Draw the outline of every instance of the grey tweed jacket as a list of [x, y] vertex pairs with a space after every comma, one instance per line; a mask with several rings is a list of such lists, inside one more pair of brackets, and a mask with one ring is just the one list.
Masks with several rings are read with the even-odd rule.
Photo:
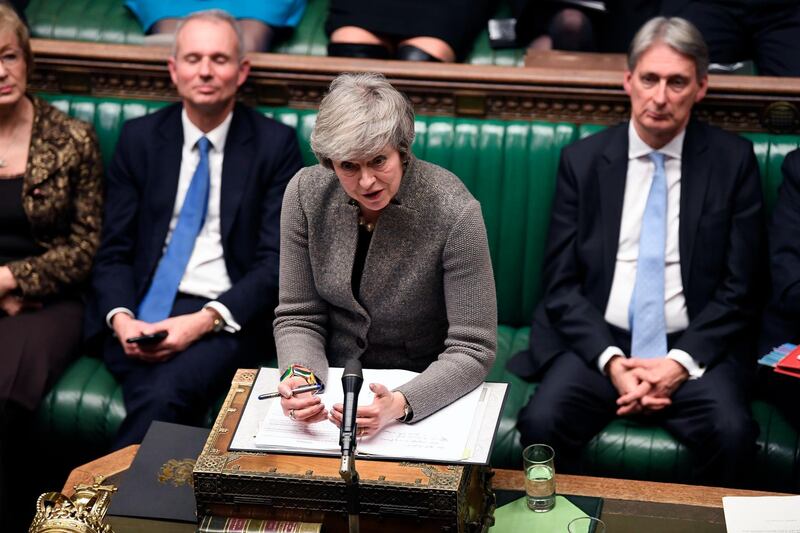
[[364, 368], [402, 368], [422, 373], [396, 390], [402, 391], [414, 412], [414, 421], [422, 419], [474, 389], [484, 380], [495, 358], [497, 318], [495, 288], [487, 238], [479, 204], [456, 176], [441, 167], [411, 158], [396, 196], [381, 214], [374, 231], [363, 271], [358, 301], [352, 293], [351, 280], [357, 242], [359, 206], [344, 193], [333, 171], [318, 165], [298, 171], [287, 187], [282, 206], [279, 299], [274, 327], [280, 370], [294, 363], [302, 364], [326, 381], [328, 366], [343, 366], [348, 358], [360, 358]]

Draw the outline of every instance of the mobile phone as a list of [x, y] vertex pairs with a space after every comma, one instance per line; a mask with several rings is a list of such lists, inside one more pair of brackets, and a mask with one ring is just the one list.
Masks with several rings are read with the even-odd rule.
[[164, 330], [150, 334], [137, 336], [126, 339], [126, 343], [135, 343], [141, 346], [144, 345], [148, 345], [157, 344], [168, 336], [168, 332]]

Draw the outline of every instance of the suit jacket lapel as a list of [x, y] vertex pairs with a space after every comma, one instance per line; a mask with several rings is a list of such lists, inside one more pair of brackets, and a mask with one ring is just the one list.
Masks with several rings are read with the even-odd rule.
[[400, 274], [397, 270], [397, 265], [402, 263], [401, 259], [414, 253], [413, 244], [417, 234], [416, 211], [406, 206], [393, 204], [386, 207], [381, 214], [373, 236], [365, 263], [362, 279], [362, 301], [366, 303], [373, 302], [380, 302], [382, 295], [389, 294], [394, 290], [393, 281]]
[[160, 140], [156, 149], [156, 156], [153, 164], [158, 170], [150, 174], [153, 182], [149, 185], [152, 189], [148, 196], [153, 208], [151, 213], [154, 218], [153, 225], [153, 241], [150, 247], [154, 254], [153, 269], [160, 258], [172, 217], [176, 198], [181, 164], [183, 143], [183, 130], [181, 120], [181, 106], [176, 106], [171, 114], [166, 115], [163, 122], [158, 129]]
[[222, 173], [220, 214], [221, 220], [221, 241], [226, 242], [232, 228], [250, 172], [251, 162], [255, 159], [254, 146], [252, 142], [253, 130], [248, 117], [237, 103], [225, 144]]
[[[341, 273], [348, 278], [338, 283], [333, 283], [332, 288], [343, 291], [337, 296], [344, 301], [349, 301], [352, 308], [358, 311], [362, 316], [366, 317], [367, 313], [352, 291], [352, 275], [358, 238], [358, 217], [359, 209], [358, 204], [347, 196], [337, 183], [338, 190], [336, 195], [337, 201], [333, 207], [335, 217], [328, 234], [331, 253], [333, 259], [331, 263], [337, 265], [342, 265]], [[363, 286], [363, 279], [366, 275], [366, 267], [362, 274], [362, 288]]]
[[689, 284], [695, 237], [702, 212], [704, 200], [710, 179], [710, 164], [709, 159], [704, 153], [707, 149], [707, 138], [698, 131], [702, 126], [692, 120], [687, 127], [682, 154], [679, 242], [682, 280], [685, 293]]
[[610, 291], [616, 260], [618, 245], [628, 162], [628, 129], [627, 124], [618, 126], [605, 149], [597, 169], [597, 190], [599, 191], [601, 224], [603, 229], [603, 250], [604, 284], [603, 291], [606, 301]]

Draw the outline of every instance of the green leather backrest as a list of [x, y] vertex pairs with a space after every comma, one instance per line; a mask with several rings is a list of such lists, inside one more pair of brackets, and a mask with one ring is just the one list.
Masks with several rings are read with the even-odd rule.
[[745, 133], [744, 136], [752, 141], [761, 172], [764, 197], [768, 212], [770, 213], [777, 197], [778, 188], [782, 180], [781, 166], [786, 155], [800, 146], [800, 135], [781, 135], [758, 133]]
[[[123, 0], [31, 0], [26, 12], [33, 37], [124, 44], [142, 44], [144, 35], [143, 31], [137, 20], [123, 4]], [[301, 21], [289, 38], [276, 43], [274, 52], [303, 55], [326, 56], [328, 38], [323, 32], [328, 10], [328, 0], [308, 0], [307, 9]], [[489, 45], [488, 32], [484, 30], [476, 40], [474, 47], [465, 62], [475, 64], [489, 64], [511, 66], [523, 64], [525, 49], [492, 50]], [[509, 9], [502, 3], [496, 16], [508, 16]]]
[[[517, 327], [528, 325], [535, 305], [540, 297], [541, 267], [560, 149], [576, 139], [599, 131], [603, 126], [536, 122], [488, 120], [445, 117], [418, 116], [413, 150], [417, 157], [445, 167], [457, 174], [481, 203], [489, 240], [497, 288], [499, 319], [501, 324]], [[94, 125], [99, 137], [104, 160], [107, 166], [122, 125], [125, 120], [146, 114], [166, 104], [157, 102], [57, 95], [44, 95], [57, 107]], [[746, 134], [753, 141], [761, 171], [768, 208], [772, 206], [781, 180], [780, 166], [785, 155], [800, 145], [800, 135]], [[314, 110], [299, 110], [284, 108], [262, 108], [264, 113], [296, 129], [305, 164], [310, 165], [317, 163], [307, 143], [317, 114]]]

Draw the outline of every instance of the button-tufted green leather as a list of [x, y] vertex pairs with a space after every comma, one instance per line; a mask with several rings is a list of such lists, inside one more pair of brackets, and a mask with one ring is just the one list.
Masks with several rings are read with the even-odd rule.
[[[142, 44], [144, 36], [143, 30], [131, 12], [124, 7], [122, 0], [31, 0], [26, 12], [33, 37], [124, 44]], [[307, 9], [301, 21], [288, 39], [278, 42], [273, 50], [278, 53], [320, 56], [326, 56], [328, 40], [324, 30], [328, 7], [328, 0], [308, 0]], [[508, 66], [523, 65], [525, 49], [491, 50], [487, 31], [483, 31], [476, 40], [474, 47], [465, 62], [475, 64], [490, 64]], [[509, 9], [503, 5], [498, 12], [499, 16], [507, 15]]]
[[[506, 372], [505, 364], [512, 355], [528, 346], [529, 320], [540, 293], [540, 270], [560, 148], [577, 138], [596, 132], [600, 126], [419, 116], [416, 123], [417, 136], [412, 149], [418, 157], [446, 167], [458, 175], [481, 202], [489, 239], [497, 286], [499, 315], [497, 360], [488, 379], [511, 383], [491, 462], [496, 467], [519, 467], [521, 451], [518, 433], [515, 428], [517, 413], [537, 387]], [[125, 414], [120, 388], [99, 360], [83, 357], [74, 363], [45, 399], [38, 415], [43, 429], [55, 437], [107, 446]], [[689, 481], [689, 452], [661, 428], [621, 419], [613, 421], [585, 448], [585, 472], [598, 475], [670, 481]], [[761, 427], [757, 462], [753, 469], [755, 485], [779, 490], [799, 490], [800, 448], [797, 434], [770, 404], [754, 401], [753, 412]], [[165, 105], [157, 102], [51, 95], [46, 98], [63, 110], [92, 123], [98, 132], [105, 161], [112, 153], [122, 122]], [[754, 142], [767, 197], [773, 199], [781, 178], [780, 165], [784, 155], [799, 145], [800, 136], [746, 135]], [[315, 110], [263, 109], [265, 113], [297, 129], [305, 164], [316, 163], [307, 143], [315, 118]]]

